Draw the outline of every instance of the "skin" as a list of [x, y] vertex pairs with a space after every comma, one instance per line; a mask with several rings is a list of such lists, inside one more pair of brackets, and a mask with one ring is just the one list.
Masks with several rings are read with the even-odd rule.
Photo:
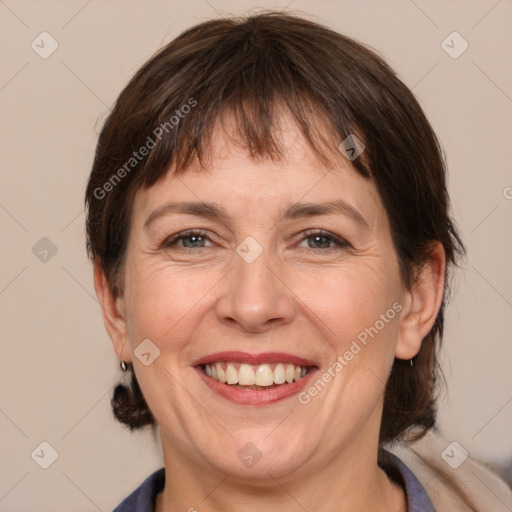
[[[122, 282], [123, 296], [113, 297], [101, 267], [95, 267], [95, 289], [102, 305], [105, 324], [119, 359], [133, 362], [139, 384], [159, 425], [167, 479], [165, 490], [157, 496], [156, 511], [171, 512], [193, 508], [202, 511], [314, 510], [320, 512], [336, 510], [406, 511], [404, 494], [377, 465], [378, 436], [382, 413], [384, 386], [395, 357], [407, 360], [415, 356], [434, 322], [441, 303], [445, 260], [441, 244], [434, 244], [428, 261], [410, 291], [403, 286], [386, 213], [374, 184], [357, 174], [340, 152], [330, 169], [318, 160], [292, 121], [285, 118], [281, 134], [286, 153], [283, 161], [252, 160], [236, 141], [219, 128], [214, 132], [210, 165], [204, 169], [195, 164], [178, 178], [169, 173], [151, 188], [136, 193]], [[238, 406], [211, 392], [191, 366], [193, 360], [217, 351], [238, 350], [254, 353], [272, 351], [285, 352], [317, 361], [320, 377], [347, 350], [360, 332], [371, 326], [397, 301], [403, 308], [307, 405], [299, 403], [296, 396], [265, 406]], [[280, 221], [280, 209], [296, 201], [321, 202], [342, 199], [360, 212], [367, 224], [366, 229], [349, 216], [334, 214]], [[197, 201], [215, 202], [228, 210], [229, 220], [219, 221], [179, 213], [158, 218], [147, 231], [143, 226], [151, 211], [170, 201]], [[237, 255], [236, 247], [248, 236], [252, 236], [264, 250], [250, 265]], [[149, 339], [160, 349], [160, 355], [147, 367], [132, 353], [144, 339]], [[241, 463], [236, 453], [249, 441], [261, 452], [261, 459], [251, 468]], [[188, 229], [206, 230], [208, 238], [179, 240], [173, 247], [161, 246], [168, 237]], [[303, 234], [306, 230], [324, 229], [350, 243], [339, 247], [328, 239]]]

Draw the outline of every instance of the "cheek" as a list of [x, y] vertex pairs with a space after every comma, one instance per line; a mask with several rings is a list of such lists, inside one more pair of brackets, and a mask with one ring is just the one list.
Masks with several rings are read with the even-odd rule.
[[179, 351], [188, 340], [186, 338], [193, 326], [197, 324], [197, 316], [202, 311], [209, 300], [209, 294], [219, 278], [211, 269], [195, 267], [193, 271], [183, 268], [174, 268], [161, 262], [156, 265], [146, 265], [141, 261], [136, 268], [130, 274], [130, 279], [127, 283], [128, 311], [132, 346], [136, 346], [141, 339], [149, 338], [161, 348], [165, 345], [166, 351], [173, 352]]
[[323, 334], [339, 352], [347, 344], [367, 328], [373, 326], [386, 311], [390, 309], [399, 296], [396, 282], [391, 272], [385, 273], [383, 267], [373, 262], [342, 268], [336, 268], [329, 272], [318, 273], [313, 276], [303, 276], [295, 282], [294, 291], [301, 301], [306, 305], [305, 312], [310, 311], [308, 315], [317, 326], [321, 328]]

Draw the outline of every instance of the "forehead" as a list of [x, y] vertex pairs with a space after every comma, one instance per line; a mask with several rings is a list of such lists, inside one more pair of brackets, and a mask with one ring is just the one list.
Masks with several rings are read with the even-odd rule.
[[202, 166], [197, 159], [183, 172], [175, 175], [172, 165], [164, 177], [148, 189], [138, 191], [135, 197], [134, 213], [147, 216], [152, 210], [169, 201], [217, 202], [226, 209], [256, 220], [267, 213], [281, 211], [284, 205], [300, 202], [315, 202], [343, 200], [361, 212], [370, 223], [385, 214], [379, 195], [373, 182], [359, 174], [338, 148], [339, 142], [331, 134], [323, 140], [324, 147], [322, 152], [328, 156], [327, 160], [322, 159], [312, 148], [295, 122], [285, 113], [275, 123], [275, 138], [280, 142], [281, 155], [277, 159], [275, 155], [253, 157], [240, 136], [233, 116], [227, 115], [214, 126]]

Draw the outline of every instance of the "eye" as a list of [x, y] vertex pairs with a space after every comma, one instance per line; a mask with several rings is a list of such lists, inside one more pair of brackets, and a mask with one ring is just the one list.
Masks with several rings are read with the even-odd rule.
[[[203, 248], [206, 246], [202, 245], [206, 240], [210, 240], [206, 233], [206, 232], [198, 230], [190, 230], [183, 232], [179, 233], [168, 238], [162, 243], [162, 248], [169, 248], [173, 246], [178, 246], [178, 248], [188, 249]], [[177, 244], [182, 241], [187, 243], [184, 245], [179, 245]]]
[[[310, 249], [320, 249], [326, 251], [334, 250], [339, 249], [346, 249], [351, 247], [349, 243], [343, 239], [333, 234], [323, 230], [318, 230], [314, 231], [309, 231], [305, 232], [303, 240], [313, 239], [313, 244], [308, 244]], [[334, 243], [336, 247], [326, 247], [326, 244], [331, 244]]]
[[[190, 230], [179, 233], [168, 238], [163, 242], [161, 247], [165, 249], [170, 248], [175, 246], [181, 249], [199, 249], [209, 247], [203, 244], [207, 241], [212, 242], [205, 231], [198, 230]], [[345, 249], [351, 247], [350, 244], [343, 239], [333, 234], [323, 230], [314, 230], [305, 232], [302, 240], [313, 240], [312, 244], [308, 244], [308, 249], [313, 249], [314, 253], [316, 248], [325, 252], [338, 249]], [[183, 245], [178, 243], [183, 241]], [[329, 244], [334, 244], [334, 247]]]

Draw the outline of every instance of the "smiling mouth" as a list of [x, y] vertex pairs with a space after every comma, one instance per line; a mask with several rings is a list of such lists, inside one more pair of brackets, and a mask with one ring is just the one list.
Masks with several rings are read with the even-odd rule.
[[289, 385], [302, 379], [315, 367], [297, 365], [290, 363], [276, 363], [272, 364], [268, 363], [253, 365], [245, 363], [224, 361], [198, 365], [206, 375], [216, 381], [230, 386], [234, 388], [249, 390], [266, 390]]

